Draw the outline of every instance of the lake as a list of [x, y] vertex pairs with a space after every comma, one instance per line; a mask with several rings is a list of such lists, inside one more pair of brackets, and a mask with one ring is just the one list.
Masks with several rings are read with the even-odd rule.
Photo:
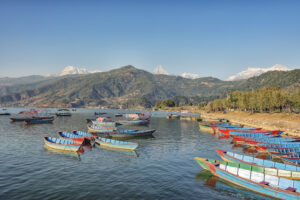
[[[242, 149], [234, 149], [228, 140], [220, 140], [208, 133], [200, 132], [197, 122], [193, 122], [165, 119], [166, 113], [160, 112], [152, 112], [151, 122], [148, 128], [156, 129], [153, 138], [137, 139], [128, 140], [140, 143], [136, 153], [125, 152], [100, 148], [98, 145], [92, 148], [84, 147], [85, 152], [79, 156], [75, 154], [67, 154], [50, 150], [44, 147], [43, 136], [57, 137], [57, 131], [69, 131], [76, 130], [87, 131], [86, 118], [93, 118], [95, 110], [79, 109], [70, 117], [64, 117], [56, 118], [53, 124], [27, 125], [23, 123], [11, 123], [8, 116], [0, 116], [0, 153], [0, 199], [21, 199], [25, 200], [44, 199], [61, 199], [65, 200], [84, 199], [143, 199], [147, 200], [160, 199], [223, 199], [269, 199], [265, 197], [228, 184], [214, 177], [209, 177], [194, 160], [195, 156], [220, 159], [215, 151], [215, 148], [240, 152]], [[129, 111], [111, 110], [106, 110], [112, 114]], [[16, 114], [18, 109], [13, 110]]]

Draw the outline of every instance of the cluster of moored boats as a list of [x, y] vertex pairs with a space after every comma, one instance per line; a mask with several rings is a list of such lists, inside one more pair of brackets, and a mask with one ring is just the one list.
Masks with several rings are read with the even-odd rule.
[[133, 151], [139, 146], [138, 143], [126, 141], [116, 140], [116, 138], [123, 139], [133, 138], [140, 137], [151, 136], [155, 131], [154, 129], [138, 130], [123, 129], [119, 129], [118, 126], [123, 125], [145, 125], [149, 124], [150, 120], [149, 116], [146, 117], [142, 114], [135, 114], [135, 116], [132, 120], [123, 121], [124, 124], [114, 121], [109, 117], [100, 117], [88, 121], [89, 123], [87, 126], [89, 132], [75, 131], [71, 133], [58, 131], [59, 138], [48, 137], [44, 137], [45, 146], [55, 149], [59, 150], [76, 152], [83, 153], [83, 145], [90, 145], [96, 143], [103, 147], [108, 148]]
[[205, 123], [201, 122], [199, 125], [201, 131], [207, 131], [218, 136], [221, 138], [232, 138], [232, 142], [235, 147], [242, 147], [245, 151], [258, 154], [254, 156], [244, 155], [232, 152], [216, 149], [222, 160], [195, 157], [195, 159], [203, 169], [209, 170], [213, 174], [225, 180], [245, 188], [274, 198], [285, 199], [300, 199], [300, 144], [300, 138], [296, 137], [288, 137], [282, 135], [283, 131], [277, 130], [264, 130], [260, 128], [246, 128], [240, 125], [234, 125], [228, 122], [211, 122]]

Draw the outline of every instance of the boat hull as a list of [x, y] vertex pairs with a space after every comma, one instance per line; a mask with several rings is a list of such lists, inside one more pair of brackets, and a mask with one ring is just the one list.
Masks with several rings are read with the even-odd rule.
[[54, 149], [68, 151], [77, 152], [82, 148], [81, 145], [82, 144], [66, 144], [54, 143], [47, 140], [46, 137], [44, 137], [44, 141], [46, 146]]
[[298, 193], [293, 192], [285, 191], [284, 190], [271, 187], [270, 186], [255, 182], [251, 180], [243, 178], [233, 174], [229, 173], [224, 170], [221, 169], [210, 163], [199, 159], [202, 159], [196, 157], [195, 159], [201, 167], [207, 170], [208, 170], [216, 176], [217, 176], [228, 182], [232, 183], [236, 185], [255, 192], [258, 193], [271, 197], [280, 199], [295, 200], [299, 200], [300, 197]]
[[97, 143], [101, 146], [107, 148], [119, 149], [128, 150], [135, 150], [138, 146], [138, 144], [137, 143], [127, 142], [120, 141], [108, 139], [102, 138], [95, 138], [95, 142]]
[[145, 131], [141, 131], [131, 132], [119, 131], [115, 131], [108, 133], [110, 137], [115, 138], [122, 138], [139, 137], [143, 137], [152, 136], [152, 134], [156, 131], [154, 130], [147, 130]]

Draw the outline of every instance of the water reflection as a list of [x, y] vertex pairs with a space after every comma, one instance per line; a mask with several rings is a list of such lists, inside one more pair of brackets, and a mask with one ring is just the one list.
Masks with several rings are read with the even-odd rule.
[[110, 151], [117, 152], [117, 153], [126, 155], [132, 157], [137, 157], [139, 156], [137, 152], [136, 151], [126, 150], [116, 149], [100, 146], [99, 144], [95, 143], [94, 145], [97, 149], [98, 148], [102, 149], [106, 151]]
[[200, 173], [196, 174], [195, 179], [203, 181], [205, 185], [211, 186], [220, 192], [225, 192], [224, 196], [225, 195], [228, 196], [232, 196], [245, 199], [254, 200], [271, 200], [271, 198], [266, 197], [262, 195], [257, 194], [251, 191], [247, 190], [229, 182], [227, 182], [222, 179], [215, 176], [210, 172], [206, 170], [202, 170]]
[[46, 153], [51, 154], [58, 154], [65, 155], [65, 156], [78, 159], [80, 161], [81, 161], [80, 154], [76, 152], [66, 151], [54, 149], [49, 147], [45, 145], [44, 144], [45, 151]]

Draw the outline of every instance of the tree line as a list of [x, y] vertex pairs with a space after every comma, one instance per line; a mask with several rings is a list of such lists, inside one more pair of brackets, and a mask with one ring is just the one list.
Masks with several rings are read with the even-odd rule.
[[199, 103], [199, 108], [205, 109], [209, 111], [216, 111], [235, 110], [255, 112], [289, 112], [296, 111], [300, 109], [300, 90], [294, 90], [293, 92], [283, 89], [278, 86], [273, 86], [269, 87], [262, 88], [258, 90], [254, 90], [249, 92], [233, 91], [227, 94], [226, 98], [221, 99], [217, 99], [208, 103], [204, 102]]

